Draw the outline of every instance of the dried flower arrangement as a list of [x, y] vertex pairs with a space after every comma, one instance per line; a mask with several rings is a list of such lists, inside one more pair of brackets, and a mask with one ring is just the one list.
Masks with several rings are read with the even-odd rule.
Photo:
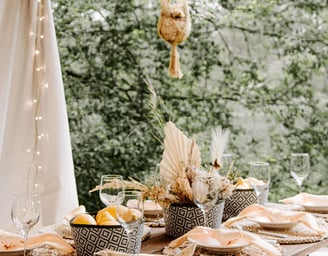
[[[201, 166], [201, 154], [199, 148], [194, 139], [190, 139], [179, 130], [172, 122], [168, 122], [165, 127], [164, 151], [162, 159], [160, 163], [160, 175], [157, 177], [150, 177], [144, 184], [131, 178], [129, 181], [124, 181], [125, 185], [127, 189], [136, 189], [144, 192], [144, 198], [149, 198], [159, 203], [162, 207], [166, 207], [173, 203], [177, 203], [185, 205], [193, 205], [192, 184], [195, 177], [205, 172], [209, 175], [214, 177], [217, 182], [215, 186], [219, 191], [219, 200], [223, 200], [231, 195], [235, 187], [232, 180], [229, 179], [230, 173], [226, 176], [220, 176], [219, 172], [222, 155], [228, 141], [229, 132], [225, 131], [220, 128], [215, 129], [212, 133], [211, 152], [211, 165], [208, 170], [204, 170]], [[97, 186], [92, 192], [100, 188]]]
[[229, 131], [223, 131], [220, 127], [212, 131], [211, 156], [211, 166], [209, 170], [202, 170], [201, 163], [201, 153], [194, 139], [190, 139], [179, 130], [172, 122], [168, 122], [164, 130], [165, 133], [163, 157], [160, 163], [160, 177], [151, 177], [144, 185], [132, 179], [125, 184], [127, 188], [132, 188], [142, 190], [145, 197], [153, 199], [165, 208], [172, 203], [177, 203], [185, 205], [193, 205], [192, 187], [192, 183], [195, 177], [203, 172], [208, 172], [209, 175], [215, 177], [217, 182], [216, 186], [219, 191], [219, 200], [225, 199], [231, 195], [235, 187], [232, 181], [227, 177], [219, 175], [220, 164], [222, 155], [228, 141]]

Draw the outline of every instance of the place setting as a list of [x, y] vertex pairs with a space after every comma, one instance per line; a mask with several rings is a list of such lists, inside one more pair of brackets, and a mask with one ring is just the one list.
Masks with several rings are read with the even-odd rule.
[[36, 232], [36, 234], [30, 234], [31, 229], [38, 223], [40, 217], [41, 211], [40, 199], [37, 193], [28, 191], [24, 193], [15, 193], [13, 196], [11, 211], [11, 217], [14, 224], [23, 236], [19, 234], [0, 230], [0, 255], [22, 256], [29, 255], [33, 252], [42, 254], [46, 250], [54, 251], [58, 255], [74, 255], [75, 251], [74, 247], [63, 238], [62, 236], [55, 232], [49, 230], [45, 230], [42, 232]]

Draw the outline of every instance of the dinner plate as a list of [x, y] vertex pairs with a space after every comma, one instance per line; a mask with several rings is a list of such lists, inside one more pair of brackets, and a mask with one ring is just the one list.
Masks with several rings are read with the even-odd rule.
[[188, 238], [189, 241], [196, 244], [198, 248], [205, 249], [203, 250], [211, 251], [217, 253], [222, 253], [227, 254], [225, 253], [234, 254], [240, 252], [243, 248], [249, 245], [249, 243], [245, 241], [241, 241], [237, 244], [236, 244], [229, 246], [228, 245], [224, 246], [210, 246], [199, 241], [197, 241], [191, 238]]
[[228, 246], [218, 246], [220, 247], [214, 246], [216, 247], [201, 245], [202, 244], [197, 244], [197, 248], [198, 247], [205, 250], [210, 251], [217, 253], [222, 253], [226, 254], [227, 253], [232, 254], [239, 253], [244, 247], [248, 246], [248, 243], [243, 243], [243, 244]]
[[302, 207], [303, 207], [305, 211], [314, 212], [328, 212], [328, 205], [323, 205], [317, 206], [311, 205], [301, 204], [297, 204]]
[[262, 227], [268, 229], [289, 229], [295, 226], [298, 222], [269, 222], [259, 221], [255, 219], [248, 219], [250, 220], [257, 223], [258, 224]]
[[[23, 256], [24, 254], [24, 248], [17, 248], [19, 249], [5, 250], [0, 250], [0, 255], [17, 256]], [[38, 245], [34, 246], [27, 248], [27, 256], [28, 254], [28, 253], [32, 251], [32, 250], [41, 246], [42, 245]]]

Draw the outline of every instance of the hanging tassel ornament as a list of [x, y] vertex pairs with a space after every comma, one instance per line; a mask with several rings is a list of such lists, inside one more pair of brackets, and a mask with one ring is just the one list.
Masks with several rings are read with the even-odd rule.
[[170, 3], [170, 0], [161, 0], [161, 11], [158, 23], [158, 33], [163, 40], [167, 42], [171, 45], [171, 54], [169, 68], [169, 75], [174, 78], [182, 78], [183, 75], [180, 69], [179, 55], [177, 45], [185, 41], [188, 37], [190, 33], [191, 29], [191, 20], [187, 0], [177, 0], [173, 3]]

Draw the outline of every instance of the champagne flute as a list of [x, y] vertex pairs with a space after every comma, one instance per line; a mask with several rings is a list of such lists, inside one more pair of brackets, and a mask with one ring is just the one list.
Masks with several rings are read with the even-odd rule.
[[[267, 162], [251, 162], [250, 165], [249, 174], [249, 178], [250, 184], [253, 188], [255, 192], [258, 199], [258, 203], [261, 203], [261, 200], [260, 200], [262, 196], [265, 196], [264, 191], [265, 193], [268, 189], [269, 191], [270, 180], [270, 176], [269, 163]], [[267, 200], [265, 197], [262, 203], [265, 204]]]
[[122, 203], [124, 199], [124, 192], [125, 188], [124, 186], [123, 177], [120, 175], [102, 175], [101, 178], [99, 193], [100, 200], [107, 206], [111, 205], [120, 204]]
[[116, 212], [118, 221], [125, 230], [127, 234], [128, 238], [127, 245], [127, 253], [133, 255], [131, 254], [137, 253], [133, 247], [132, 241], [132, 237], [133, 233], [138, 227], [142, 223], [144, 214], [143, 203], [142, 193], [139, 191], [128, 191], [124, 192], [118, 192], [124, 196], [124, 200], [121, 205], [116, 205]]
[[218, 177], [215, 176], [205, 172], [201, 174], [198, 174], [194, 179], [194, 180], [192, 184], [193, 200], [196, 205], [200, 208], [203, 214], [204, 218], [204, 225], [206, 228], [207, 224], [207, 212], [216, 204], [218, 196], [219, 191], [218, 188]]
[[12, 205], [11, 210], [11, 218], [16, 227], [21, 231], [24, 237], [24, 256], [27, 255], [27, 245], [28, 235], [30, 230], [38, 221], [40, 217], [41, 207], [40, 200], [38, 194], [34, 193], [15, 193], [13, 197]]
[[305, 178], [308, 176], [310, 169], [309, 154], [305, 153], [293, 153], [291, 154], [290, 165], [290, 172], [292, 177], [296, 180], [298, 187], [298, 191], [300, 194], [301, 190], [301, 187]]

